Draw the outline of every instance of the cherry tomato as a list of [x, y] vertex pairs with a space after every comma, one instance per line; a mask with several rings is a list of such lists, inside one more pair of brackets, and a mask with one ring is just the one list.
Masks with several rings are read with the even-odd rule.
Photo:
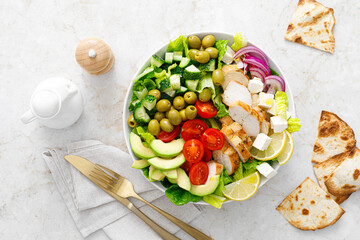
[[206, 162], [210, 161], [211, 157], [211, 150], [210, 150], [206, 148], [204, 148], [204, 154], [201, 160], [204, 162]]
[[192, 163], [194, 163], [198, 162], [202, 159], [204, 152], [204, 147], [202, 143], [198, 140], [196, 139], [193, 139], [186, 141], [183, 147], [183, 153], [186, 160]]
[[191, 167], [192, 167], [193, 163], [191, 163], [187, 161], [184, 162], [186, 163], [184, 163], [179, 167], [181, 168], [188, 174]]
[[197, 113], [200, 117], [205, 118], [210, 118], [214, 117], [217, 113], [217, 109], [213, 104], [211, 101], [206, 102], [202, 102], [199, 100], [197, 100], [195, 104], [196, 110], [197, 108]]
[[158, 134], [157, 139], [159, 139], [166, 143], [171, 141], [176, 138], [179, 134], [180, 130], [180, 125], [176, 125], [178, 126], [175, 126], [173, 131], [169, 133], [168, 132], [162, 131]]
[[210, 150], [219, 150], [223, 147], [224, 143], [224, 137], [222, 133], [218, 130], [213, 128], [208, 128], [203, 134], [201, 138], [201, 142], [203, 143], [204, 147]]
[[189, 175], [190, 182], [194, 185], [198, 185], [205, 184], [207, 180], [209, 173], [209, 169], [206, 163], [202, 162], [199, 162], [195, 164], [190, 168]]
[[201, 137], [205, 130], [209, 128], [208, 127], [204, 121], [197, 119], [192, 119], [194, 120], [189, 120], [184, 123], [181, 130], [181, 134], [184, 140], [186, 141], [192, 139], [201, 139]]

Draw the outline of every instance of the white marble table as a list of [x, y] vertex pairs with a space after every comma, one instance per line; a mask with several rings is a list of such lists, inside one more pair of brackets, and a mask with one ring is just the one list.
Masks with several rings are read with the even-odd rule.
[[[133, 0], [123, 1], [85, 0], [71, 1], [41, 0], [0, 1], [0, 4], [0, 157], [0, 239], [82, 239], [79, 234], [57, 190], [49, 171], [41, 157], [44, 148], [62, 146], [69, 142], [84, 139], [98, 139], [125, 149], [121, 119], [124, 96], [129, 82], [144, 58], [169, 39], [183, 33], [210, 30], [234, 33], [241, 31], [270, 54], [282, 68], [290, 83], [296, 100], [297, 113], [303, 124], [301, 132], [295, 135], [296, 149], [290, 162], [249, 201], [230, 203], [219, 210], [209, 207], [204, 208], [204, 213], [192, 224], [218, 239], [357, 239], [360, 234], [359, 222], [360, 218], [359, 193], [353, 194], [342, 206], [346, 212], [336, 225], [315, 232], [298, 230], [292, 227], [275, 209], [285, 196], [291, 191], [308, 175], [315, 180], [310, 159], [320, 111], [324, 109], [335, 112], [350, 124], [359, 138], [360, 118], [359, 92], [360, 88], [360, 49], [359, 45], [360, 29], [360, 2], [356, 0], [339, 1], [333, 0], [321, 1], [334, 8], [336, 20], [335, 30], [336, 46], [333, 55], [285, 41], [283, 37], [296, 5], [297, 0], [257, 1], [249, 0], [215, 1]], [[76, 124], [66, 130], [53, 130], [39, 126], [36, 122], [23, 126], [18, 117], [26, 110], [32, 92], [37, 84], [44, 79], [53, 76], [62, 76], [70, 79], [80, 86], [87, 102], [83, 115]], [[74, 51], [77, 44], [81, 39], [92, 36], [98, 37], [110, 43], [115, 55], [114, 70], [100, 77], [88, 76], [75, 62]], [[100, 234], [92, 239], [104, 239]]]

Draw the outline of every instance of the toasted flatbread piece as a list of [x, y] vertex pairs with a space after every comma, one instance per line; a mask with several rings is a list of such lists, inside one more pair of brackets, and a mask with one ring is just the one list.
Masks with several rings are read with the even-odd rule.
[[356, 144], [355, 136], [353, 130], [340, 118], [336, 114], [326, 111], [322, 111], [318, 127], [318, 132], [316, 140], [314, 145], [312, 161], [316, 163], [319, 163], [324, 161], [335, 155], [352, 150]]
[[276, 209], [288, 220], [291, 225], [302, 230], [314, 230], [324, 228], [337, 222], [337, 221], [345, 211], [323, 190], [313, 181], [308, 177], [289, 195], [288, 195]]
[[324, 182], [327, 188], [330, 193], [336, 195], [341, 195], [350, 194], [356, 190], [360, 189], [360, 151], [358, 148], [354, 148], [346, 157], [346, 159], [331, 173], [329, 178]]
[[[330, 175], [346, 158], [349, 152], [345, 152], [334, 156], [327, 160], [321, 163], [317, 164], [313, 166], [315, 174], [318, 180], [320, 186], [323, 190], [327, 192], [328, 191], [326, 187], [325, 182], [330, 176]], [[350, 195], [351, 194], [347, 195], [336, 196], [329, 193], [330, 197], [335, 200], [338, 204], [340, 204], [346, 200]]]
[[285, 39], [291, 41], [298, 43], [321, 50], [331, 53], [335, 52], [334, 51], [335, 43], [335, 39], [332, 32], [335, 23], [334, 12], [332, 8], [328, 8], [317, 2], [313, 0], [299, 0], [298, 5], [294, 13], [285, 35]]

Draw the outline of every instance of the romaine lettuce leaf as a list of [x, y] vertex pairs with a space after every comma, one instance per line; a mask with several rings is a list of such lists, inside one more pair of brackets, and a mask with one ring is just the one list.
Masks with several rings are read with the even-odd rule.
[[215, 94], [213, 96], [213, 102], [215, 106], [218, 110], [218, 112], [216, 116], [216, 117], [220, 118], [229, 115], [228, 111], [226, 107], [222, 101], [221, 92], [222, 94], [222, 89], [221, 87], [216, 85], [215, 88]]
[[225, 168], [220, 176], [219, 183], [219, 184], [217, 188], [216, 189], [213, 194], [217, 195], [218, 196], [223, 196], [223, 195], [222, 191], [225, 190], [225, 185], [229, 184], [230, 183], [234, 181], [232, 179], [227, 173]]
[[239, 180], [243, 178], [244, 178], [243, 170], [243, 166], [242, 162], [239, 162], [239, 166], [237, 170], [236, 170], [232, 176], [234, 182]]
[[215, 42], [215, 48], [219, 51], [218, 56], [218, 69], [221, 69], [222, 65], [221, 60], [225, 54], [227, 50], [228, 42], [230, 41], [226, 40], [219, 40]]
[[139, 126], [133, 129], [134, 133], [135, 133], [141, 137], [146, 143], [150, 144], [155, 138], [152, 134], [147, 131], [147, 129], [142, 128], [144, 127]]
[[186, 36], [184, 35], [182, 35], [173, 41], [170, 41], [169, 46], [168, 44], [167, 52], [182, 51], [184, 52], [186, 57], [189, 57], [188, 51], [189, 53], [188, 44], [188, 40]]
[[277, 91], [275, 96], [276, 108], [276, 114], [279, 116], [284, 117], [282, 118], [287, 119], [287, 114], [286, 114], [288, 103], [288, 101], [286, 93], [281, 91]]
[[205, 196], [204, 195], [203, 200], [206, 202], [216, 208], [220, 209], [223, 203], [226, 199], [227, 198], [219, 196], [212, 194], [210, 194]]
[[294, 132], [296, 132], [300, 130], [301, 126], [299, 118], [291, 118], [286, 122], [288, 122], [288, 126], [287, 131], [291, 133]]
[[246, 37], [240, 32], [239, 32], [233, 36], [234, 40], [234, 42], [231, 46], [231, 47], [234, 51], [238, 51], [241, 48], [245, 47], [247, 45], [247, 41], [248, 42]]
[[194, 195], [187, 191], [181, 188], [177, 185], [171, 185], [165, 192], [165, 194], [169, 199], [172, 202], [176, 205], [182, 205], [186, 204], [190, 202], [197, 202], [202, 199], [200, 198], [202, 197]]

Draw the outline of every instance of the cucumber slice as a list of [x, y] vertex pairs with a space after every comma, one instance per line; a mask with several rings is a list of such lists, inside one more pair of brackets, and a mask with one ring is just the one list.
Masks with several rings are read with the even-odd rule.
[[190, 59], [185, 57], [182, 57], [181, 61], [179, 65], [180, 68], [184, 68], [188, 66], [190, 62]]
[[156, 156], [154, 152], [149, 148], [144, 146], [139, 136], [132, 132], [131, 132], [129, 137], [130, 143], [132, 150], [137, 157], [147, 159], [153, 158]]
[[146, 167], [150, 165], [146, 159], [142, 159], [140, 160], [135, 160], [132, 165], [132, 168], [139, 169], [141, 169]]
[[170, 78], [170, 84], [172, 88], [172, 89], [177, 90], [179, 90], [181, 86], [180, 75], [181, 74], [173, 74], [175, 75], [171, 75]]
[[202, 64], [199, 65], [198, 68], [200, 71], [209, 71], [207, 72], [211, 71], [211, 72], [215, 70], [215, 59], [211, 59], [208, 63]]
[[196, 91], [199, 80], [187, 80], [185, 83], [186, 87], [191, 91]]
[[193, 65], [189, 65], [191, 66], [186, 67], [184, 71], [184, 75], [183, 75], [185, 79], [189, 80], [193, 80], [200, 79], [201, 75], [201, 71]]
[[188, 90], [188, 88], [182, 86], [181, 85], [180, 90], [177, 91], [177, 93], [181, 94], [185, 94]]
[[182, 59], [182, 51], [176, 51], [178, 52], [174, 52], [174, 58], [173, 56], [174, 61], [181, 61]]
[[168, 53], [168, 51], [165, 55], [165, 62], [169, 64], [172, 64], [174, 56], [174, 53]]
[[136, 122], [140, 124], [145, 124], [149, 123], [151, 119], [148, 114], [147, 114], [143, 105], [140, 105], [142, 106], [138, 106], [134, 111], [134, 113], [133, 115]]
[[153, 55], [150, 61], [151, 65], [153, 66], [160, 67], [164, 62], [164, 60], [158, 56], [157, 55]]

